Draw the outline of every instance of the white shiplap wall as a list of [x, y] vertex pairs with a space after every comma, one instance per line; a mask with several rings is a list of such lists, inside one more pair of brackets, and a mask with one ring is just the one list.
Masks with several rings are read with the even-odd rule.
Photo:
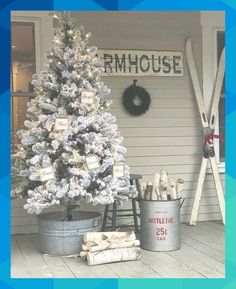
[[[184, 77], [135, 77], [138, 81], [138, 85], [142, 86], [150, 93], [152, 101], [148, 112], [141, 116], [135, 117], [130, 116], [124, 109], [122, 105], [122, 92], [133, 83], [133, 77], [104, 77], [104, 81], [112, 90], [111, 97], [113, 101], [111, 111], [116, 117], [127, 148], [126, 162], [131, 168], [131, 172], [143, 175], [143, 181], [152, 180], [153, 174], [161, 169], [165, 169], [175, 177], [182, 177], [185, 181], [185, 189], [183, 195], [186, 199], [182, 211], [182, 221], [189, 221], [198, 176], [201, 157], [201, 125], [186, 62], [184, 48], [187, 37], [192, 37], [197, 67], [200, 79], [202, 68], [201, 64], [202, 54], [201, 50], [202, 44], [201, 36], [200, 13], [196, 12], [116, 12], [72, 12], [85, 27], [86, 31], [92, 31], [91, 45], [95, 45], [99, 48], [149, 50], [169, 50], [182, 51], [184, 56]], [[207, 176], [200, 208], [199, 220], [213, 220], [220, 219], [219, 208], [214, 186], [214, 182], [211, 173]], [[12, 233], [32, 232], [37, 230], [35, 217], [29, 216], [22, 210], [22, 201], [13, 201], [12, 208]], [[103, 206], [93, 209], [103, 211]], [[221, 178], [224, 186], [224, 177], [222, 173]], [[92, 210], [88, 206], [86, 210]]]

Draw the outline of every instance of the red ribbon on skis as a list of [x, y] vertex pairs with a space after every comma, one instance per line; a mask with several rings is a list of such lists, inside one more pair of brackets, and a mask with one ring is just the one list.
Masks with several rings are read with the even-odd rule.
[[205, 139], [205, 143], [208, 143], [206, 144], [210, 145], [214, 142], [213, 141], [214, 138], [219, 139], [219, 141], [223, 141], [224, 137], [223, 139], [223, 136], [215, 134], [212, 132], [208, 134], [207, 133], [204, 137]]

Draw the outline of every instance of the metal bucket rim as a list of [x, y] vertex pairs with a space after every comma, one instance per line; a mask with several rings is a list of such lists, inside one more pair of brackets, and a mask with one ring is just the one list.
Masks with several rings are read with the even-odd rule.
[[176, 198], [178, 199], [168, 200], [143, 200], [143, 199], [140, 201], [145, 202], [173, 202], [181, 200], [183, 198]]
[[[37, 216], [38, 219], [41, 220], [57, 222], [66, 222], [63, 220], [51, 219], [53, 220], [48, 219], [48, 217], [53, 216], [61, 215], [64, 213], [61, 211], [57, 211], [55, 212], [51, 212], [39, 214]], [[92, 214], [92, 217], [91, 214], [88, 218], [84, 219], [85, 220], [92, 220], [97, 218], [101, 218], [102, 216], [102, 214], [98, 212], [79, 211], [77, 211], [73, 213], [79, 213]], [[76, 219], [76, 218], [69, 221], [65, 221], [68, 222], [82, 221], [84, 220], [82, 219]]]

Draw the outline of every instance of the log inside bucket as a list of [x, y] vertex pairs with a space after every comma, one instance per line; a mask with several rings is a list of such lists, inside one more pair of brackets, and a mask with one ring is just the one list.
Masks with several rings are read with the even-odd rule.
[[173, 200], [181, 198], [181, 194], [183, 190], [184, 182], [184, 180], [179, 178], [180, 179], [175, 180], [173, 177], [169, 177], [168, 173], [164, 170], [161, 170], [160, 173], [155, 173], [153, 183], [149, 182], [141, 184], [141, 199], [146, 200], [158, 201], [159, 200], [165, 201], [169, 200]]

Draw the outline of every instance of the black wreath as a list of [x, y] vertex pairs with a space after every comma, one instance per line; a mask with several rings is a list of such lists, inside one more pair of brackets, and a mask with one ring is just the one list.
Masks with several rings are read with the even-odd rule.
[[[150, 95], [149, 94], [143, 87], [137, 86], [136, 85], [137, 80], [134, 80], [134, 83], [124, 91], [123, 96], [123, 104], [126, 110], [132, 115], [140, 115], [146, 112], [149, 108], [151, 101]], [[140, 105], [136, 105], [134, 102], [134, 100], [137, 96], [141, 101]]]

